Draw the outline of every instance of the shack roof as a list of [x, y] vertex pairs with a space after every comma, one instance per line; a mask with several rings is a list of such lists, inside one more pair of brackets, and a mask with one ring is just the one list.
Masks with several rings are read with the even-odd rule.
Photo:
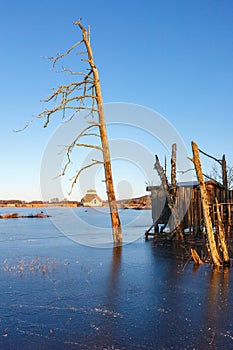
[[[177, 187], [197, 187], [199, 185], [198, 181], [188, 181], [184, 182], [177, 182]], [[215, 180], [211, 179], [212, 180], [208, 180], [204, 183], [208, 186], [213, 186], [221, 188], [225, 188], [224, 187], [222, 184]], [[158, 189], [162, 187], [161, 183], [160, 185], [154, 186], [147, 186], [146, 189], [148, 191], [152, 191]]]
[[95, 193], [88, 193], [82, 198], [82, 202], [84, 202], [88, 203], [95, 199], [99, 201], [100, 202], [102, 202], [102, 199]]

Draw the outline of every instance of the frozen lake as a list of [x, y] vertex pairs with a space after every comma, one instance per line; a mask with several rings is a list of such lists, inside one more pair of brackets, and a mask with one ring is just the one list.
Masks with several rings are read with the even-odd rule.
[[[125, 210], [121, 212], [125, 241], [130, 243], [125, 245], [120, 249], [112, 249], [111, 244], [111, 229], [109, 229], [109, 218], [105, 210], [54, 208], [49, 211], [52, 219], [16, 219], [0, 220], [0, 350], [52, 349], [59, 350], [67, 349], [94, 350], [175, 349], [183, 350], [224, 349], [228, 350], [233, 348], [233, 322], [232, 318], [233, 302], [233, 270], [214, 271], [210, 266], [202, 266], [195, 271], [192, 263], [188, 264], [178, 256], [172, 247], [154, 246], [152, 241], [144, 242], [144, 233], [151, 223], [150, 211]], [[15, 212], [27, 214], [38, 212], [38, 209], [1, 208], [0, 212]]]

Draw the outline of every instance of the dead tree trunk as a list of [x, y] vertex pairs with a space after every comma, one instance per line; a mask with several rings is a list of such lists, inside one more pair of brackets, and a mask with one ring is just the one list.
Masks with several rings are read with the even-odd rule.
[[[227, 172], [227, 166], [226, 164], [225, 153], [222, 157], [221, 166], [222, 164], [222, 179], [223, 185], [226, 191], [228, 188]], [[227, 198], [226, 199], [227, 201]]]
[[195, 166], [196, 173], [199, 184], [201, 196], [203, 212], [204, 219], [205, 225], [207, 232], [208, 241], [213, 262], [215, 266], [219, 266], [221, 265], [221, 261], [218, 253], [214, 236], [213, 231], [212, 223], [209, 211], [209, 206], [207, 193], [203, 175], [202, 170], [199, 154], [199, 150], [197, 145], [196, 143], [192, 141], [193, 160], [192, 158], [192, 160]]
[[[87, 111], [86, 120], [88, 126], [81, 131], [67, 148], [67, 160], [63, 169], [60, 175], [65, 175], [67, 169], [71, 161], [71, 154], [75, 147], [85, 147], [95, 149], [102, 152], [102, 160], [94, 160], [89, 164], [84, 166], [78, 170], [72, 180], [73, 180], [70, 193], [77, 182], [81, 173], [85, 170], [95, 165], [100, 164], [104, 164], [106, 188], [111, 217], [114, 245], [119, 246], [122, 242], [122, 236], [121, 225], [116, 202], [113, 182], [109, 148], [104, 113], [103, 102], [98, 71], [94, 61], [90, 40], [90, 32], [86, 30], [79, 20], [73, 24], [80, 26], [82, 33], [82, 39], [71, 46], [65, 53], [59, 54], [55, 57], [49, 57], [53, 62], [53, 68], [58, 61], [68, 55], [80, 45], [84, 45], [86, 48], [77, 54], [84, 55], [88, 55], [82, 61], [87, 63], [88, 67], [85, 72], [78, 71], [76, 72], [68, 68], [62, 68], [62, 72], [66, 72], [80, 77], [76, 80], [66, 84], [60, 85], [57, 89], [53, 89], [53, 93], [44, 100], [44, 102], [55, 102], [55, 106], [47, 108], [36, 116], [32, 121], [36, 118], [43, 118], [46, 120], [43, 127], [47, 127], [50, 122], [51, 117], [58, 113], [62, 113], [62, 119], [68, 121], [76, 117], [79, 112]], [[91, 143], [79, 143], [79, 139], [86, 136], [100, 137], [102, 147], [96, 145]], [[92, 132], [93, 128], [97, 128], [99, 132]], [[91, 120], [87, 119], [91, 116]], [[31, 123], [27, 123], [26, 127]]]
[[221, 216], [219, 209], [219, 205], [218, 200], [219, 199], [215, 198], [216, 204], [216, 209], [218, 221], [219, 233], [219, 238], [222, 250], [223, 256], [223, 261], [225, 265], [229, 264], [230, 260], [228, 252], [228, 250], [225, 237], [224, 228], [224, 227]]
[[178, 235], [177, 239], [184, 240], [184, 237], [182, 227], [180, 221], [179, 215], [175, 207], [175, 198], [170, 194], [169, 190], [169, 186], [167, 178], [163, 169], [159, 161], [159, 159], [157, 155], [156, 154], [155, 159], [156, 159], [155, 166], [154, 166], [157, 171], [162, 183], [163, 188], [165, 192], [168, 204], [169, 207], [172, 213], [174, 220], [175, 226], [177, 229]]
[[173, 144], [172, 147], [171, 164], [171, 197], [173, 202], [175, 202], [177, 189], [176, 171], [176, 152], [177, 148], [176, 144]]
[[83, 41], [87, 49], [88, 61], [92, 70], [93, 74], [94, 84], [96, 95], [96, 101], [99, 119], [99, 126], [102, 145], [102, 149], [104, 162], [105, 175], [106, 187], [111, 216], [112, 227], [113, 231], [113, 237], [115, 245], [122, 245], [122, 235], [121, 226], [115, 195], [113, 183], [111, 165], [110, 158], [110, 154], [106, 129], [104, 114], [103, 102], [98, 71], [97, 67], [95, 65], [91, 46], [90, 41], [88, 37], [87, 32], [83, 25], [79, 21], [75, 23], [79, 25], [79, 26], [82, 31], [83, 37]]

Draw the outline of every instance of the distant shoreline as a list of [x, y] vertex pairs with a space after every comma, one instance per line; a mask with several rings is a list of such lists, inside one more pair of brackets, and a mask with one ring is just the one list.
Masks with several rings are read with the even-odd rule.
[[9, 208], [21, 208], [19, 207], [26, 208], [36, 208], [55, 207], [78, 207], [82, 206], [81, 203], [77, 202], [68, 202], [50, 203], [46, 202], [36, 203], [31, 202], [27, 203], [9, 203], [5, 202], [7, 203], [0, 203], [0, 207]]
[[[82, 203], [78, 201], [65, 201], [53, 202], [51, 201], [45, 202], [37, 200], [28, 202], [21, 200], [16, 200], [12, 199], [14, 200], [0, 200], [0, 207], [9, 208], [35, 208], [58, 207], [83, 207]], [[148, 195], [140, 197], [128, 199], [120, 200], [117, 201], [118, 207], [122, 209], [151, 209], [151, 200], [149, 195]], [[108, 202], [104, 200], [102, 208], [103, 207], [107, 207], [108, 206]]]

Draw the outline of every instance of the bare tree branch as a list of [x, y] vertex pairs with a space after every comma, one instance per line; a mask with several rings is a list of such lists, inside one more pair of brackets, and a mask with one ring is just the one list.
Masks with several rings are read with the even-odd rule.
[[[46, 123], [45, 121], [44, 128], [46, 128], [47, 127], [50, 121], [50, 117], [53, 113], [54, 114], [59, 111], [62, 111], [62, 108], [59, 106], [51, 110], [46, 110], [37, 116], [38, 120], [40, 118], [46, 118]], [[75, 114], [76, 114], [82, 110], [88, 110], [92, 111], [97, 112], [97, 110], [93, 110], [93, 108], [78, 106], [80, 107], [70, 106], [65, 106], [66, 109], [75, 110], [74, 114], [68, 119], [71, 120]]]
[[[61, 73], [66, 72], [70, 73], [72, 75], [81, 75], [85, 77], [86, 80], [89, 76], [91, 80], [92, 79], [91, 75], [92, 71], [91, 69], [90, 72], [87, 74], [83, 72], [77, 72], [73, 71], [69, 68], [62, 67], [62, 71], [60, 71]], [[93, 79], [92, 82], [93, 84]]]
[[34, 116], [30, 121], [26, 123], [24, 127], [20, 129], [13, 129], [14, 132], [19, 132], [23, 131], [29, 127], [37, 118], [38, 120], [38, 116]]
[[87, 123], [95, 126], [100, 126], [100, 123], [93, 121], [87, 121]]
[[64, 167], [62, 171], [62, 175], [64, 175], [68, 166], [71, 162], [70, 154], [72, 153], [73, 149], [76, 145], [77, 142], [81, 137], [86, 136], [95, 136], [100, 137], [100, 135], [98, 134], [87, 134], [86, 132], [91, 129], [96, 127], [96, 125], [94, 125], [99, 123], [92, 123], [92, 125], [90, 125], [81, 131], [77, 137], [74, 140], [68, 147], [66, 155], [67, 159], [67, 160]]
[[203, 173], [203, 176], [208, 179], [211, 180], [219, 182], [218, 181], [218, 180], [213, 178], [213, 177], [210, 176]]
[[210, 158], [214, 159], [216, 161], [220, 164], [222, 164], [222, 160], [220, 159], [215, 158], [215, 157], [210, 155], [203, 151], [199, 149], [199, 152]]
[[[75, 146], [96, 149], [102, 152], [103, 158], [103, 162], [95, 161], [79, 170], [75, 176], [71, 188], [72, 190], [81, 172], [90, 167], [97, 164], [104, 164], [105, 177], [106, 181], [106, 191], [108, 196], [114, 241], [115, 245], [121, 245], [122, 239], [121, 225], [114, 190], [109, 147], [104, 112], [102, 95], [98, 70], [94, 61], [92, 49], [90, 43], [90, 29], [86, 30], [79, 20], [74, 25], [78, 25], [82, 33], [82, 39], [74, 44], [65, 52], [61, 54], [59, 53], [54, 57], [49, 57], [54, 68], [58, 61], [73, 52], [79, 45], [83, 44], [84, 50], [79, 51], [78, 54], [82, 54], [86, 53], [86, 57], [80, 61], [87, 63], [87, 73], [80, 71], [76, 72], [68, 68], [62, 68], [62, 72], [66, 72], [71, 75], [75, 75], [80, 76], [80, 81], [74, 82], [60, 86], [51, 93], [43, 102], [50, 103], [56, 102], [56, 105], [46, 109], [35, 116], [31, 122], [26, 124], [25, 129], [36, 119], [45, 119], [44, 128], [46, 128], [50, 122], [51, 117], [58, 113], [61, 113], [62, 119], [66, 122], [71, 120], [80, 112], [85, 110], [89, 112], [84, 118], [92, 118], [92, 121], [86, 120], [89, 126], [83, 130], [67, 148], [66, 157], [66, 163], [60, 175], [64, 175], [68, 166], [71, 162], [71, 153]], [[93, 144], [77, 143], [80, 138], [90, 136], [101, 138], [101, 147]], [[100, 133], [92, 132], [88, 132], [91, 128], [98, 127]]]
[[[84, 80], [80, 82], [71, 82], [70, 84], [66, 85], [59, 86], [59, 87], [54, 93], [50, 95], [46, 98], [41, 101], [44, 102], [48, 102], [56, 98], [60, 95], [62, 94], [66, 94], [67, 96], [73, 93], [75, 90], [83, 85], [91, 84], [92, 86], [93, 82], [88, 80]], [[92, 97], [95, 98], [95, 96]]]
[[67, 160], [64, 167], [62, 171], [62, 175], [65, 175], [66, 169], [67, 171], [68, 166], [71, 162], [70, 154], [72, 153], [74, 147], [76, 146], [80, 147], [84, 147], [96, 149], [102, 151], [102, 148], [98, 146], [91, 145], [85, 144], [76, 144], [76, 142], [73, 142], [69, 147], [68, 145], [68, 149], [66, 154]]
[[69, 195], [71, 194], [74, 187], [77, 182], [78, 179], [81, 173], [85, 170], [95, 165], [100, 164], [104, 164], [104, 162], [98, 161], [93, 161], [93, 162], [81, 168], [74, 177], [70, 179], [70, 180], [74, 179], [72, 183], [71, 188], [69, 194]]
[[58, 60], [66, 56], [75, 48], [83, 42], [83, 40], [79, 40], [81, 41], [77, 42], [70, 47], [65, 53], [61, 54], [58, 53], [56, 57], [48, 57], [52, 62], [53, 60], [53, 69], [55, 65]]
[[[182, 175], [188, 172], [196, 170], [193, 168], [189, 168], [191, 169], [177, 171], [177, 172], [182, 174]], [[191, 160], [191, 159], [190, 158], [190, 160]]]
[[80, 147], [84, 147], [96, 149], [102, 151], [103, 151], [103, 148], [101, 147], [89, 144], [85, 144], [81, 143], [80, 144], [76, 144], [75, 146]]

